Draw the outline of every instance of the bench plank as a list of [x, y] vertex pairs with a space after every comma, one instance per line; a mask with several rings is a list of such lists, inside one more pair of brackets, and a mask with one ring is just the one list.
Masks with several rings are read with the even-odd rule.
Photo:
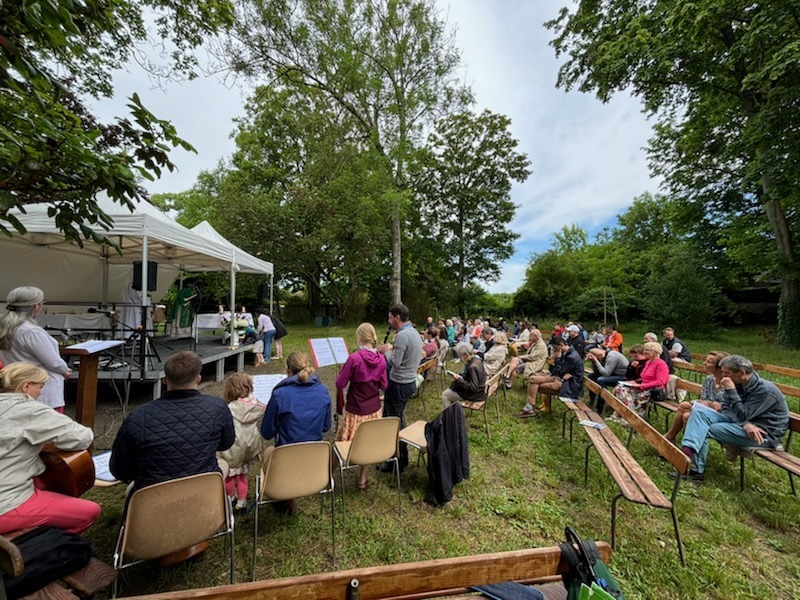
[[795, 475], [800, 476], [800, 457], [795, 456], [785, 451], [775, 450], [757, 449], [755, 454], [773, 464]]
[[[465, 587], [506, 581], [532, 582], [564, 573], [568, 568], [557, 546], [533, 549], [370, 567], [295, 577], [134, 597], [143, 600], [244, 600], [314, 598], [320, 600], [339, 600], [348, 597], [348, 586], [353, 579], [358, 581], [358, 598], [362, 600], [407, 597], [425, 598], [466, 592]], [[597, 542], [599, 552], [605, 563], [611, 559], [611, 549], [607, 543]]]
[[92, 558], [88, 564], [78, 571], [66, 576], [62, 577], [62, 581], [80, 596], [84, 598], [88, 598], [93, 596], [98, 592], [109, 586], [117, 577], [118, 573], [114, 568], [96, 558]]

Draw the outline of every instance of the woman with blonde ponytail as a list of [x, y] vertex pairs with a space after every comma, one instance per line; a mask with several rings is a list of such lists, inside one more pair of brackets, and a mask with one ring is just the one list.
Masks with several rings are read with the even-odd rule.
[[[359, 425], [363, 422], [380, 418], [382, 414], [380, 394], [388, 385], [387, 369], [385, 357], [376, 350], [377, 337], [373, 324], [363, 323], [356, 329], [356, 339], [359, 349], [348, 357], [336, 380], [337, 394], [337, 414], [342, 415], [344, 410], [344, 418], [337, 434], [337, 441], [351, 441]], [[359, 473], [358, 484], [359, 489], [366, 489], [368, 466], [362, 466]], [[344, 388], [348, 388], [346, 402], [344, 398]]]
[[[300, 442], [321, 441], [324, 433], [330, 429], [332, 424], [331, 405], [331, 398], [326, 388], [315, 373], [307, 354], [303, 352], [293, 352], [286, 358], [286, 371], [287, 377], [278, 383], [273, 390], [261, 427], [261, 435], [268, 440], [274, 439], [274, 445], [265, 449], [263, 462], [268, 463], [275, 448], [285, 444]], [[294, 499], [286, 502], [278, 502], [273, 505], [278, 512], [294, 514]]]
[[331, 410], [331, 398], [325, 386], [321, 382], [316, 374], [307, 354], [303, 352], [293, 352], [286, 358], [286, 370], [287, 378], [278, 383], [273, 390], [261, 428], [261, 434], [266, 439], [275, 439], [275, 446], [298, 442], [322, 440], [323, 434], [331, 428], [332, 421]]

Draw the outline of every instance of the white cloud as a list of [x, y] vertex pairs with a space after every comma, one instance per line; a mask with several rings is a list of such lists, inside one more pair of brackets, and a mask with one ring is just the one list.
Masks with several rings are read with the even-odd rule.
[[[658, 187], [649, 175], [643, 148], [652, 133], [636, 99], [620, 93], [605, 105], [591, 95], [554, 88], [560, 63], [549, 44], [554, 34], [542, 24], [557, 15], [561, 6], [575, 6], [568, 0], [436, 0], [444, 15], [457, 28], [456, 43], [463, 51], [464, 81], [473, 87], [479, 110], [485, 108], [508, 115], [512, 120], [511, 130], [532, 162], [533, 173], [524, 184], [513, 187], [512, 198], [520, 207], [511, 228], [522, 236], [517, 243], [517, 253], [505, 263], [502, 278], [488, 287], [492, 291], [516, 291], [531, 251], [543, 249], [554, 232], [574, 222], [594, 231], [628, 206], [634, 197]], [[116, 77], [117, 99], [96, 104], [99, 115], [109, 117], [123, 112], [120, 107], [125, 98], [136, 90], [153, 113], [174, 123], [180, 135], [197, 147], [197, 155], [177, 150], [171, 155], [179, 170], [147, 186], [151, 192], [182, 191], [191, 187], [200, 171], [210, 169], [234, 151], [232, 119], [243, 113], [245, 91], [227, 85], [218, 77], [202, 78], [182, 84], [169, 84], [165, 90], [154, 89], [141, 71], [133, 70]]]

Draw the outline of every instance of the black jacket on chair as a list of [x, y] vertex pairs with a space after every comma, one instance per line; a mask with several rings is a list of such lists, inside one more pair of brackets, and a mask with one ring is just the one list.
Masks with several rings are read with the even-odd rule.
[[434, 420], [425, 425], [425, 434], [428, 451], [428, 468], [429, 486], [435, 500], [438, 504], [443, 504], [451, 500], [453, 486], [463, 480], [469, 478], [470, 469], [468, 443], [465, 420], [462, 407], [459, 403], [455, 403], [445, 410]]

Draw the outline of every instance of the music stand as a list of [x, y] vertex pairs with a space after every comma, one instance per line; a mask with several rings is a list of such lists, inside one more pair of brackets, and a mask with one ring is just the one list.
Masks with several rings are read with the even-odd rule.
[[[131, 335], [125, 339], [125, 343], [134, 348], [139, 348], [134, 361], [134, 351], [130, 355], [131, 361], [138, 363], [140, 374], [140, 378], [144, 380], [147, 367], [147, 360], [150, 359], [150, 367], [153, 368], [152, 358], [155, 357], [159, 363], [162, 362], [155, 345], [160, 345], [167, 350], [172, 351], [171, 347], [154, 339], [150, 332], [146, 327], [148, 306], [143, 306], [141, 313], [141, 322], [146, 326], [133, 327], [118, 319], [116, 323], [122, 327], [123, 337], [126, 331], [131, 332]], [[123, 349], [123, 359], [125, 354]]]

